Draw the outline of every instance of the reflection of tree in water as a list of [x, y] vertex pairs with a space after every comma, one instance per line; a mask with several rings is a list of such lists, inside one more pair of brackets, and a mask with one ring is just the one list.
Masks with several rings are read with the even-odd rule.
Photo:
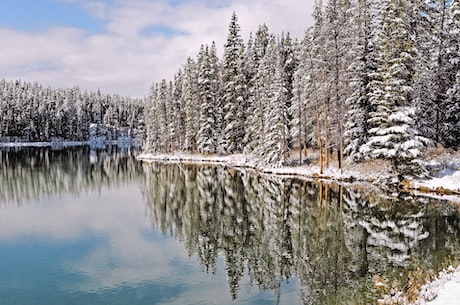
[[216, 272], [218, 255], [223, 255], [231, 295], [233, 299], [237, 298], [243, 275], [249, 276], [251, 286], [273, 291], [279, 299], [283, 282], [295, 277], [300, 282], [300, 294], [304, 304], [362, 304], [373, 303], [372, 276], [377, 273], [397, 275], [402, 271], [415, 267], [414, 263], [436, 269], [445, 255], [459, 253], [459, 213], [441, 203], [419, 203], [415, 201], [384, 200], [377, 205], [375, 198], [341, 188], [280, 178], [264, 178], [252, 172], [242, 172], [221, 167], [165, 165], [156, 164], [144, 167], [146, 178], [145, 196], [154, 226], [182, 241], [190, 253], [198, 256], [204, 272]]
[[47, 196], [68, 193], [78, 194], [87, 190], [97, 190], [102, 187], [111, 186], [115, 187], [136, 179], [139, 180], [143, 178], [141, 165], [134, 159], [134, 152], [128, 149], [121, 149], [114, 147], [102, 150], [94, 150], [87, 146], [61, 149], [41, 148], [3, 148], [0, 152], [0, 186], [0, 203], [13, 203], [20, 204]]

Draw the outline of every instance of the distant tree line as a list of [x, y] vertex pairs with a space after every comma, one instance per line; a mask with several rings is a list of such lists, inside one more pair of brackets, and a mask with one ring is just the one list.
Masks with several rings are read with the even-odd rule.
[[435, 145], [458, 149], [460, 142], [460, 5], [458, 0], [331, 0], [324, 4], [316, 0], [314, 12], [314, 25], [306, 31], [302, 41], [293, 40], [287, 32], [275, 37], [264, 24], [244, 44], [236, 14], [232, 15], [222, 60], [217, 57], [215, 44], [202, 46], [196, 59], [189, 58], [170, 82], [165, 80], [152, 85], [146, 110], [147, 150], [154, 152], [168, 152], [179, 151], [203, 153], [251, 153], [258, 157], [262, 165], [283, 166], [293, 150], [299, 151], [300, 162], [304, 162], [306, 148], [318, 148], [321, 160], [327, 165], [333, 153], [337, 153], [340, 167], [343, 155], [357, 162], [369, 159], [389, 159], [398, 171], [412, 170], [425, 147]]
[[91, 137], [101, 137], [108, 140], [115, 139], [121, 136], [128, 137], [143, 136], [144, 100], [124, 97], [117, 95], [105, 95], [99, 92], [82, 91], [77, 87], [69, 89], [53, 89], [34, 83], [0, 80], [0, 141], [51, 141], [56, 140], [85, 141]]

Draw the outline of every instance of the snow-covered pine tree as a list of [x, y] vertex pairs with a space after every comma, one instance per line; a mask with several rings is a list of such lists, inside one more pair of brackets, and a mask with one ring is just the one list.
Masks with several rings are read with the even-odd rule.
[[199, 130], [197, 136], [197, 147], [199, 152], [207, 154], [211, 153], [215, 153], [217, 149], [215, 132], [216, 128], [215, 115], [217, 95], [215, 84], [218, 80], [216, 78], [217, 76], [215, 72], [216, 66], [212, 62], [210, 49], [208, 45], [202, 45], [198, 57], [197, 66], [198, 64], [198, 92], [200, 99]]
[[264, 133], [265, 137], [258, 154], [263, 164], [273, 167], [279, 167], [285, 165], [289, 155], [288, 138], [288, 111], [287, 107], [288, 91], [286, 87], [283, 57], [281, 46], [276, 40], [273, 35], [269, 41], [267, 52], [261, 64], [261, 70], [263, 74], [264, 86], [265, 95], [263, 95], [265, 108], [264, 114], [265, 128]]
[[219, 58], [217, 54], [217, 49], [215, 41], [213, 41], [210, 46], [209, 55], [210, 71], [209, 75], [211, 80], [211, 92], [213, 99], [213, 116], [214, 122], [213, 133], [212, 135], [214, 139], [216, 145], [215, 150], [216, 153], [222, 153], [224, 137], [223, 135], [224, 125], [224, 120], [222, 90], [222, 86], [221, 63]]
[[373, 0], [357, 0], [353, 2], [351, 14], [351, 19], [349, 25], [350, 36], [353, 40], [349, 50], [350, 54], [351, 62], [348, 68], [348, 73], [350, 77], [350, 95], [345, 102], [347, 107], [347, 114], [344, 129], [344, 154], [349, 156], [355, 161], [359, 161], [364, 157], [359, 153], [360, 147], [367, 141], [368, 121], [370, 109], [369, 94], [369, 85], [371, 81], [371, 74], [375, 72], [373, 39], [374, 25], [371, 14]]
[[328, 146], [328, 111], [327, 103], [329, 91], [329, 85], [326, 81], [327, 70], [324, 65], [325, 61], [324, 58], [325, 52], [324, 48], [325, 44], [325, 32], [324, 27], [325, 22], [323, 14], [323, 5], [322, 0], [315, 0], [313, 17], [315, 21], [312, 30], [311, 46], [309, 54], [309, 80], [312, 93], [310, 97], [307, 101], [307, 107], [312, 110], [311, 115], [308, 120], [315, 122], [314, 134], [312, 137], [319, 151], [319, 160], [320, 174], [323, 174], [323, 159], [324, 151], [326, 150], [326, 167], [328, 163], [328, 149], [324, 148]]
[[377, 57], [377, 66], [376, 79], [370, 85], [370, 99], [372, 110], [369, 114], [369, 134], [368, 141], [361, 147], [360, 152], [371, 158], [380, 158], [392, 160], [393, 170], [399, 174], [405, 174], [415, 169], [414, 161], [421, 155], [421, 150], [429, 141], [420, 135], [415, 125], [415, 109], [411, 98], [413, 91], [413, 86], [415, 46], [414, 37], [410, 31], [410, 20], [407, 13], [409, 2], [405, 0], [383, 0], [381, 10], [382, 19], [377, 39], [379, 50]]
[[160, 152], [159, 138], [160, 136], [158, 123], [159, 125], [157, 114], [156, 116], [157, 106], [157, 101], [159, 88], [158, 84], [152, 84], [149, 95], [147, 101], [146, 109], [145, 114], [145, 120], [147, 128], [146, 129], [146, 139], [144, 145], [144, 150], [150, 152]]
[[456, 149], [460, 149], [460, 70], [456, 76], [456, 81], [453, 86], [449, 89], [447, 103], [449, 110], [446, 116], [446, 119], [443, 126], [443, 130], [446, 137], [444, 141], [448, 146]]
[[427, 137], [433, 140], [437, 143], [445, 144], [445, 139], [448, 135], [443, 133], [443, 126], [450, 108], [447, 105], [447, 91], [455, 80], [455, 73], [449, 58], [449, 51], [448, 53], [450, 31], [448, 21], [449, 8], [451, 1], [445, 0], [429, 0], [425, 1], [417, 0], [413, 0], [412, 8], [413, 30], [417, 38], [416, 42], [418, 54], [415, 67], [416, 71], [416, 78], [414, 94], [415, 104], [417, 107], [417, 121], [419, 130]]
[[173, 91], [172, 96], [172, 107], [174, 115], [173, 121], [174, 121], [172, 133], [172, 151], [179, 151], [184, 149], [185, 137], [185, 108], [183, 103], [182, 94], [182, 86], [183, 78], [182, 71], [180, 68], [179, 71], [175, 74], [174, 79]]
[[185, 108], [185, 145], [184, 147], [186, 151], [193, 152], [197, 151], [197, 135], [199, 128], [199, 120], [196, 119], [199, 117], [199, 101], [197, 89], [197, 79], [196, 64], [193, 59], [189, 57], [186, 62], [183, 68], [182, 95], [182, 102]]
[[[293, 88], [294, 74], [298, 66], [298, 60], [297, 56], [298, 48], [298, 41], [293, 41], [288, 31], [285, 35], [283, 31], [280, 43], [281, 53], [281, 63], [283, 70], [283, 80], [284, 86], [286, 90], [286, 104], [285, 108], [290, 110], [293, 94]], [[293, 119], [289, 111], [286, 116], [288, 124], [286, 132], [286, 139], [289, 150], [293, 149], [292, 148], [293, 142], [291, 130], [291, 126], [290, 121]]]
[[455, 74], [455, 78], [451, 86], [447, 91], [446, 116], [442, 129], [445, 136], [444, 141], [445, 145], [458, 149], [460, 146], [460, 1], [456, 0], [451, 2], [451, 6], [449, 10], [449, 18], [448, 23], [450, 31], [449, 36], [449, 46], [447, 50], [449, 61], [451, 65], [451, 71]]
[[[343, 128], [346, 110], [345, 101], [350, 94], [348, 70], [351, 60], [349, 51], [353, 41], [354, 33], [350, 33], [350, 9], [351, 5], [349, 0], [330, 0], [325, 9], [325, 15], [326, 21], [323, 28], [324, 37], [323, 56], [323, 62], [322, 64], [325, 75], [326, 96], [324, 108], [327, 126], [325, 126], [326, 138], [326, 151], [328, 152], [333, 150], [337, 151], [338, 159], [340, 168], [342, 167], [343, 143]], [[326, 165], [328, 164], [328, 155], [326, 152]]]
[[302, 158], [306, 156], [306, 150], [311, 130], [314, 130], [314, 126], [313, 121], [309, 117], [313, 111], [307, 107], [308, 100], [313, 96], [312, 87], [310, 66], [310, 56], [312, 44], [311, 40], [312, 36], [311, 31], [306, 31], [303, 39], [299, 47], [298, 61], [299, 63], [294, 75], [291, 103], [289, 110], [291, 118], [290, 125], [291, 134], [293, 142], [293, 149], [299, 150], [299, 163], [302, 163]]
[[227, 153], [243, 152], [244, 128], [245, 123], [246, 83], [244, 69], [244, 46], [243, 41], [240, 35], [240, 27], [238, 23], [237, 13], [233, 13], [229, 27], [227, 41], [224, 47], [224, 51], [222, 71], [223, 100], [224, 118], [224, 136], [225, 140], [223, 150]]
[[254, 153], [256, 149], [263, 141], [263, 132], [261, 132], [264, 128], [264, 112], [265, 108], [262, 104], [261, 97], [261, 89], [263, 86], [262, 81], [258, 72], [262, 60], [266, 53], [269, 37], [268, 27], [265, 25], [260, 25], [256, 33], [254, 41], [250, 40], [248, 44], [247, 53], [246, 67], [248, 83], [248, 109], [247, 122], [245, 125], [245, 138], [244, 142], [246, 151], [250, 153]]
[[169, 112], [169, 106], [171, 99], [169, 95], [170, 91], [169, 88], [168, 83], [164, 78], [159, 84], [156, 107], [156, 111], [155, 115], [157, 116], [159, 133], [159, 147], [160, 151], [165, 152], [169, 152], [169, 119], [170, 121]]

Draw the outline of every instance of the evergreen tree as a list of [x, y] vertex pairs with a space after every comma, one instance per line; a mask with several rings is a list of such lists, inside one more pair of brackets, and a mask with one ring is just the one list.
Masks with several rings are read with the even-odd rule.
[[159, 137], [160, 137], [159, 128], [159, 121], [157, 120], [158, 116], [156, 115], [157, 107], [157, 102], [159, 87], [158, 89], [158, 84], [152, 84], [148, 98], [148, 103], [146, 109], [146, 117], [145, 119], [147, 128], [146, 133], [146, 139], [144, 145], [144, 150], [152, 152], [160, 152]]
[[176, 74], [174, 78], [174, 83], [172, 97], [172, 107], [174, 116], [173, 120], [172, 141], [172, 147], [173, 151], [183, 150], [185, 145], [185, 108], [182, 97], [183, 76], [182, 70], [179, 70]]
[[450, 60], [449, 47], [449, 41], [450, 31], [448, 21], [449, 6], [451, 1], [444, 0], [414, 1], [412, 7], [417, 8], [413, 13], [414, 25], [414, 31], [417, 36], [417, 42], [418, 54], [415, 66], [417, 75], [414, 95], [418, 112], [417, 117], [418, 127], [423, 134], [433, 140], [437, 143], [446, 144], [445, 140], [449, 135], [444, 132], [443, 127], [446, 117], [449, 112], [449, 108], [447, 105], [447, 92], [455, 80], [455, 72]]
[[455, 74], [455, 78], [447, 92], [446, 102], [446, 117], [442, 129], [445, 136], [444, 142], [447, 146], [456, 148], [457, 150], [460, 146], [460, 2], [457, 0], [453, 0], [449, 10], [449, 15], [448, 26], [450, 30], [449, 35], [449, 41], [447, 51], [449, 62], [451, 65], [451, 73]]
[[350, 25], [350, 36], [353, 37], [353, 43], [350, 49], [351, 57], [351, 63], [348, 68], [350, 79], [350, 88], [351, 92], [346, 101], [347, 111], [347, 116], [344, 128], [344, 140], [345, 148], [344, 153], [350, 156], [353, 160], [358, 161], [363, 158], [359, 151], [361, 146], [367, 141], [368, 129], [368, 122], [370, 109], [369, 94], [369, 87], [371, 80], [371, 75], [375, 72], [374, 51], [374, 42], [372, 36], [374, 29], [371, 12], [372, 10], [372, 0], [358, 0], [354, 3]]
[[328, 164], [329, 158], [328, 154], [334, 147], [338, 154], [339, 168], [342, 168], [343, 142], [343, 133], [344, 117], [343, 113], [346, 113], [346, 100], [349, 95], [349, 79], [348, 70], [351, 60], [350, 56], [351, 54], [350, 49], [354, 40], [354, 33], [350, 33], [351, 26], [350, 9], [351, 4], [349, 0], [330, 0], [325, 9], [325, 21], [323, 32], [324, 37], [323, 56], [323, 68], [325, 77], [324, 81], [326, 90], [325, 102], [324, 109], [326, 141], [326, 167]]
[[267, 25], [261, 25], [255, 35], [255, 39], [248, 44], [246, 67], [248, 83], [248, 109], [247, 122], [245, 125], [245, 138], [244, 142], [246, 151], [252, 153], [263, 143], [264, 117], [264, 112], [265, 108], [262, 103], [261, 97], [262, 93], [262, 89], [264, 85], [259, 70], [262, 60], [265, 56], [270, 37]]
[[288, 91], [286, 87], [281, 45], [278, 43], [273, 35], [270, 39], [266, 55], [262, 61], [261, 70], [263, 74], [264, 88], [263, 102], [265, 106], [264, 117], [265, 125], [264, 132], [264, 140], [258, 153], [263, 164], [278, 167], [285, 164], [289, 155], [288, 138], [288, 102]]
[[185, 110], [185, 140], [184, 147], [186, 151], [194, 152], [197, 148], [197, 135], [199, 128], [199, 120], [196, 119], [199, 117], [199, 111], [197, 87], [196, 67], [196, 63], [189, 57], [186, 62], [183, 69], [184, 74], [182, 84], [182, 102], [184, 106]]
[[291, 103], [289, 110], [291, 119], [290, 124], [291, 135], [293, 140], [293, 148], [299, 150], [299, 163], [302, 163], [302, 157], [306, 157], [306, 150], [309, 136], [313, 128], [312, 125], [312, 121], [309, 117], [313, 111], [307, 108], [308, 100], [313, 96], [310, 78], [311, 77], [310, 68], [310, 56], [312, 44], [311, 41], [311, 31], [306, 31], [304, 38], [301, 43], [298, 57], [299, 64], [294, 74], [293, 81], [293, 85]]
[[228, 153], [233, 153], [242, 152], [244, 135], [246, 92], [246, 83], [244, 69], [244, 46], [243, 41], [240, 36], [240, 28], [236, 14], [237, 13], [233, 13], [229, 27], [227, 41], [224, 48], [224, 53], [222, 71], [223, 100], [224, 120], [224, 135], [225, 141], [223, 150]]
[[216, 140], [216, 127], [215, 114], [217, 95], [215, 84], [218, 80], [216, 78], [216, 63], [214, 62], [214, 58], [211, 58], [211, 53], [208, 45], [202, 46], [198, 58], [198, 93], [200, 97], [200, 114], [199, 118], [200, 128], [197, 135], [197, 147], [199, 152], [204, 153], [215, 153], [217, 149]]
[[407, 16], [408, 2], [404, 0], [383, 0], [381, 28], [377, 38], [377, 42], [380, 48], [377, 57], [378, 62], [376, 80], [371, 83], [370, 99], [372, 110], [369, 114], [369, 138], [366, 144], [361, 147], [360, 152], [373, 158], [382, 158], [391, 160], [395, 171], [402, 174], [407, 173], [416, 158], [420, 156], [421, 150], [427, 142], [419, 133], [415, 126], [415, 110], [411, 98], [413, 91], [414, 62], [415, 48], [414, 38], [411, 34], [409, 21]]

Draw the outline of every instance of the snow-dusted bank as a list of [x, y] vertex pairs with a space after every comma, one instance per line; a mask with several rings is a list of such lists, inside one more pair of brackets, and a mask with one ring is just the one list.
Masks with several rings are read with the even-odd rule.
[[[389, 172], [387, 167], [381, 165], [367, 168], [365, 164], [354, 164], [346, 166], [342, 171], [333, 166], [324, 169], [322, 174], [319, 174], [320, 170], [319, 166], [315, 164], [304, 165], [300, 166], [286, 166], [278, 168], [266, 167], [258, 165], [257, 158], [251, 155], [243, 154], [223, 155], [207, 155], [180, 153], [168, 154], [157, 154], [145, 153], [136, 157], [140, 160], [147, 162], [183, 163], [204, 164], [217, 164], [238, 168], [248, 168], [256, 170], [261, 173], [286, 177], [305, 179], [318, 179], [350, 183], [353, 182], [364, 182], [382, 185], [395, 181]], [[407, 191], [417, 191], [426, 195], [441, 195], [446, 199], [452, 199], [452, 201], [460, 202], [460, 165], [456, 163], [445, 169], [440, 171], [433, 177], [421, 179], [412, 179], [399, 184], [400, 188]]]
[[421, 295], [420, 299], [419, 304], [434, 305], [456, 305], [460, 303], [460, 297], [459, 293], [460, 287], [460, 266], [456, 269], [450, 267], [445, 271], [441, 272], [437, 279], [433, 281], [422, 287]]

